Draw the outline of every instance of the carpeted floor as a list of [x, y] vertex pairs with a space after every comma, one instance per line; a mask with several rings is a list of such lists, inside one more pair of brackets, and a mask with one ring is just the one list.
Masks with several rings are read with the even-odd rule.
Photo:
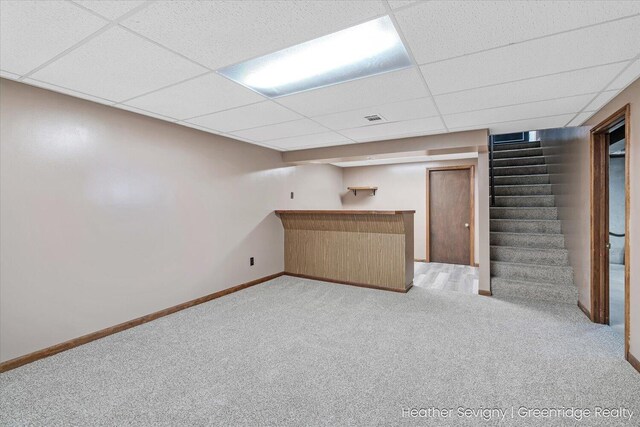
[[[519, 408], [627, 408], [633, 412], [631, 420], [590, 415], [580, 425], [640, 425], [640, 375], [622, 359], [622, 340], [608, 327], [590, 323], [577, 307], [566, 305], [522, 305], [486, 297], [414, 287], [407, 295], [286, 277], [268, 282], [77, 348], [0, 375], [0, 425], [173, 425], [287, 425], [302, 426], [325, 425], [497, 425], [498, 409], [507, 410], [503, 425], [572, 425], [578, 423], [564, 411], [564, 417], [540, 418], [518, 416]], [[429, 412], [419, 412], [417, 417], [407, 417], [409, 408], [453, 409], [453, 414], [428, 418]], [[459, 418], [458, 408], [497, 410]]]

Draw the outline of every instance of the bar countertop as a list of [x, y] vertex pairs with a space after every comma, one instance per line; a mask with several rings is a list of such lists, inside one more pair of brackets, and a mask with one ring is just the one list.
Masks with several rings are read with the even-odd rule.
[[415, 213], [415, 210], [276, 210], [275, 213], [278, 214], [329, 214], [333, 215], [337, 214], [350, 215], [391, 215]]

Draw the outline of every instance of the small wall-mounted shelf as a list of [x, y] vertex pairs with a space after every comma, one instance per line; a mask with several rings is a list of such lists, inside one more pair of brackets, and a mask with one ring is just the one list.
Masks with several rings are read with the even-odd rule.
[[354, 196], [356, 196], [358, 191], [371, 191], [373, 196], [374, 195], [375, 195], [378, 188], [379, 187], [347, 187], [348, 190], [353, 192]]

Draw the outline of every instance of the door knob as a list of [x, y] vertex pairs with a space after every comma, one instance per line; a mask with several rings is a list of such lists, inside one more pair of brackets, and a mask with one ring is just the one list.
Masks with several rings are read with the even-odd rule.
[[469, 228], [469, 223], [466, 223], [464, 224], [465, 228]]
[[610, 250], [611, 248], [611, 243], [606, 243], [605, 248], [606, 246], [606, 249]]

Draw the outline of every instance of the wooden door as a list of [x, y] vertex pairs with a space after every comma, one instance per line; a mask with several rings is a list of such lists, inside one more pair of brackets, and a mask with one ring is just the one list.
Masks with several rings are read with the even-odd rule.
[[474, 265], [473, 244], [474, 223], [473, 212], [473, 180], [474, 166], [461, 166], [459, 167], [427, 169], [427, 261], [463, 265]]

